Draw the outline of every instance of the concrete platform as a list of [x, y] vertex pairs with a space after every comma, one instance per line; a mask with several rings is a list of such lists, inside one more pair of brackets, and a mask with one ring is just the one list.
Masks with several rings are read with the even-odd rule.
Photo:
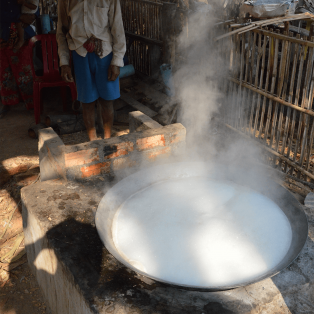
[[79, 183], [73, 182], [67, 183], [60, 180], [52, 180], [32, 185], [22, 189], [24, 231], [25, 235], [25, 244], [29, 264], [35, 274], [53, 313], [58, 314], [121, 313], [140, 314], [166, 313], [221, 314], [245, 313], [258, 314], [280, 314], [284, 313], [303, 314], [310, 314], [314, 312], [314, 211], [305, 208], [309, 221], [309, 236], [305, 247], [300, 255], [292, 265], [274, 277], [252, 285], [227, 291], [215, 292], [203, 292], [187, 291], [165, 286], [139, 276], [122, 265], [106, 250], [99, 238], [94, 223], [94, 217], [98, 204], [105, 192], [113, 183], [97, 179]]

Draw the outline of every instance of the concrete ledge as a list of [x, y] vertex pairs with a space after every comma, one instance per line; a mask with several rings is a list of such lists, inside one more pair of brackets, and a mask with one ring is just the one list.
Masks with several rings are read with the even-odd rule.
[[67, 272], [66, 267], [57, 257], [46, 236], [48, 229], [46, 225], [40, 221], [39, 217], [33, 212], [25, 209], [33, 206], [28, 202], [23, 205], [23, 225], [25, 240], [25, 246], [29, 265], [40, 286], [52, 312], [56, 314], [84, 313], [89, 314], [93, 313], [76, 287], [75, 281], [71, 273]]
[[[209, 292], [186, 291], [163, 285], [138, 275], [121, 264], [109, 253], [100, 241], [94, 222], [94, 215], [98, 204], [110, 184], [95, 179], [84, 183], [63, 182], [58, 179], [35, 184], [22, 189], [23, 215], [23, 224], [28, 261], [48, 302], [53, 314], [89, 314], [94, 313], [103, 314], [107, 313], [116, 314], [165, 314], [265, 314], [312, 313], [314, 278], [312, 263], [314, 256], [314, 246], [312, 239], [314, 224], [310, 222], [310, 234], [305, 247], [294, 263], [274, 277], [252, 285], [227, 291]], [[308, 214], [312, 222], [314, 212]]]
[[163, 126], [140, 111], [134, 111], [129, 113], [129, 126], [130, 132], [142, 131], [150, 129], [160, 128]]

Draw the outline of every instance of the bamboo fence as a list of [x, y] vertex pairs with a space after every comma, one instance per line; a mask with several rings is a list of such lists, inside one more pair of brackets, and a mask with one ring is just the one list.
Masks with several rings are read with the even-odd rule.
[[127, 53], [130, 63], [134, 65], [135, 69], [150, 76], [152, 72], [152, 62], [157, 62], [151, 56], [155, 46], [160, 47], [163, 45], [162, 25], [162, 3], [143, 0], [121, 0], [121, 6], [124, 28], [126, 33], [128, 50]]
[[231, 129], [245, 136], [252, 138], [269, 153], [268, 158], [283, 171], [300, 179], [307, 180], [314, 180], [314, 149], [313, 145], [314, 133], [314, 113], [313, 109], [314, 87], [314, 37], [308, 38], [302, 38], [299, 34], [295, 36], [290, 32], [270, 29], [265, 28], [251, 30], [246, 33], [232, 35], [223, 39], [230, 49], [221, 51], [230, 62], [230, 74], [228, 80], [223, 86], [224, 93], [230, 96], [229, 103], [225, 103], [223, 107], [223, 122]]

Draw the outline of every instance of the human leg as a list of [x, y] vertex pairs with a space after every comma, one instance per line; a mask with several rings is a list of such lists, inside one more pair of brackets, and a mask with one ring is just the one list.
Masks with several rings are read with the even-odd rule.
[[98, 100], [101, 106], [101, 112], [103, 123], [104, 134], [104, 138], [106, 139], [111, 137], [111, 133], [112, 129], [114, 114], [113, 104], [113, 100], [105, 100], [101, 98], [98, 99], [100, 100]]
[[97, 139], [97, 137], [95, 125], [95, 105], [96, 101], [95, 101], [91, 103], [82, 103], [83, 114], [83, 118], [84, 122], [90, 141], [93, 141]]
[[72, 56], [74, 68], [75, 81], [76, 83], [78, 98], [79, 101], [86, 104], [94, 102], [99, 98], [99, 94], [97, 88], [97, 84], [96, 86], [94, 71], [95, 73], [95, 66], [93, 62], [93, 54], [88, 53], [85, 57], [80, 56], [76, 51], [72, 51]]
[[100, 96], [99, 101], [101, 107], [101, 111], [103, 123], [104, 133], [104, 138], [111, 138], [111, 133], [113, 122], [114, 113], [113, 106], [113, 101], [120, 97], [119, 82], [119, 78], [114, 81], [108, 81], [108, 71], [112, 58], [113, 54], [111, 52], [109, 55], [101, 59], [96, 55], [94, 56], [96, 63], [97, 61], [96, 76], [95, 74], [97, 89]]
[[97, 64], [95, 76], [96, 80], [97, 89], [100, 97], [105, 100], [114, 100], [120, 97], [119, 81], [119, 77], [114, 81], [108, 81], [108, 74], [109, 66], [110, 66], [113, 55], [111, 52], [110, 54], [105, 57], [101, 59], [98, 56], [94, 55], [95, 60]]
[[76, 84], [78, 96], [78, 100], [82, 103], [83, 114], [83, 118], [84, 122], [90, 141], [96, 140], [97, 138], [96, 130], [95, 125], [95, 106], [96, 102], [99, 97], [95, 82], [93, 63], [91, 63], [91, 54], [88, 53], [86, 57], [79, 56], [74, 50], [72, 54]]

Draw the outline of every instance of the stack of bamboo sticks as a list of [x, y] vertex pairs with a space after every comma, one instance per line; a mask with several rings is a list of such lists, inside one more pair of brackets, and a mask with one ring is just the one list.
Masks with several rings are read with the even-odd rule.
[[303, 14], [298, 14], [281, 17], [270, 19], [252, 22], [251, 24], [235, 30], [225, 34], [215, 38], [217, 39], [215, 40], [219, 40], [232, 35], [237, 34], [241, 34], [258, 28], [267, 26], [268, 25], [297, 20], [303, 20], [310, 19], [314, 20], [314, 14], [306, 13], [301, 13]]

